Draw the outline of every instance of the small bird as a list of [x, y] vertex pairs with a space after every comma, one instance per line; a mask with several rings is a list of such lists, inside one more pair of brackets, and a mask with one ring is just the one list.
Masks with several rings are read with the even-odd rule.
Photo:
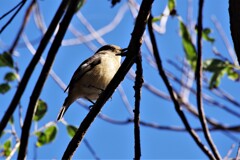
[[120, 66], [121, 58], [121, 54], [125, 52], [128, 49], [122, 49], [118, 46], [114, 45], [106, 45], [98, 49], [94, 55], [87, 59], [81, 64], [80, 65], [74, 73], [71, 79], [69, 84], [65, 90], [64, 92], [68, 91], [68, 96], [67, 96], [59, 113], [57, 119], [59, 122], [69, 107], [73, 102], [79, 98], [84, 98], [92, 102], [98, 98], [100, 94], [107, 86], [119, 68]]

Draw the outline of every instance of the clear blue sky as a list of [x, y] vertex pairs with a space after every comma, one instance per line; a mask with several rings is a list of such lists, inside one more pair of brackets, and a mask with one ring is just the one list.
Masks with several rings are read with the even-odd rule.
[[[141, 131], [142, 158], [147, 159], [207, 159], [203, 152], [199, 149], [191, 137], [187, 132], [178, 132], [159, 130], [142, 126]], [[97, 156], [103, 159], [108, 158], [132, 159], [134, 156], [134, 135], [133, 124], [121, 125], [112, 124], [101, 119], [97, 118], [87, 132], [85, 138], [96, 152]], [[172, 103], [164, 100], [154, 95], [144, 88], [142, 92], [141, 111], [141, 120], [165, 126], [168, 125], [173, 126], [184, 127], [176, 112]], [[177, 63], [181, 63], [176, 59], [182, 59], [184, 55], [179, 34], [179, 23], [177, 18], [169, 17], [167, 24], [166, 33], [157, 36], [160, 53], [163, 59], [163, 66], [180, 78], [182, 77], [175, 68], [165, 61], [172, 60]], [[93, 54], [93, 51], [88, 48], [85, 44], [77, 44], [79, 45], [62, 46], [58, 53], [54, 64], [53, 69], [66, 85], [68, 84], [73, 73], [82, 61]], [[204, 10], [204, 18], [203, 25], [213, 30], [211, 36], [216, 39], [214, 46], [226, 57], [230, 59], [224, 44], [211, 19], [213, 15], [219, 20], [232, 46], [229, 27], [228, 8], [228, 1], [210, 0], [212, 1], [205, 1]], [[84, 16], [96, 30], [100, 29], [111, 22], [118, 11], [122, 6], [127, 4], [124, 0], [119, 4], [112, 8], [109, 0], [104, 0], [100, 1], [87, 1], [81, 11]], [[61, 123], [57, 123], [58, 131], [56, 139], [51, 143], [37, 149], [33, 149], [36, 139], [33, 135], [29, 140], [28, 158], [33, 159], [35, 154], [38, 159], [60, 159], [70, 140], [64, 125]], [[47, 81], [40, 97], [48, 104], [48, 111], [44, 118], [38, 123], [38, 128], [49, 122], [55, 120], [66, 95], [50, 76]], [[125, 48], [128, 45], [134, 25], [134, 20], [129, 9], [127, 9], [121, 22], [114, 30], [103, 36], [106, 43], [115, 44]], [[115, 120], [126, 120], [130, 115], [121, 99], [118, 91], [116, 91], [110, 100], [105, 105], [101, 113]], [[28, 1], [21, 12], [0, 36], [0, 52], [7, 50], [13, 41], [21, 23], [24, 12], [29, 4]], [[144, 44], [142, 48], [144, 73], [144, 78], [146, 82], [152, 84], [161, 91], [168, 93], [158, 73], [149, 63], [145, 57], [151, 57]], [[205, 105], [205, 110], [207, 115], [221, 123], [232, 125], [239, 123], [239, 118], [234, 117], [227, 114], [218, 108], [211, 106]], [[20, 69], [20, 76], [21, 78], [32, 57], [31, 53], [24, 47], [22, 38], [14, 58]], [[66, 121], [70, 124], [78, 126], [88, 111], [75, 102], [69, 109], [65, 116]], [[221, 155], [224, 157], [233, 144], [238, 144], [220, 132], [213, 132], [212, 135]], [[38, 1], [39, 5], [47, 26], [51, 20], [60, 2], [55, 0], [51, 1]], [[23, 111], [25, 114], [31, 93], [43, 65], [38, 64], [23, 96], [21, 103], [23, 107]], [[134, 105], [134, 93], [133, 88], [134, 82], [127, 77], [121, 84], [132, 106]], [[35, 40], [41, 36], [31, 15], [29, 23], [25, 31], [30, 40]], [[0, 95], [0, 106], [1, 108], [0, 117], [2, 117], [16, 89], [14, 87], [11, 91], [4, 95]], [[74, 154], [74, 158], [94, 158], [83, 142]], [[224, 78], [220, 86], [235, 96], [237, 92], [237, 84], [225, 78]], [[177, 11], [186, 23], [187, 11], [187, 0], [177, 1]], [[162, 1], [156, 0], [153, 5], [153, 15], [156, 16], [160, 15], [167, 4], [167, 0]], [[6, 12], [18, 2], [12, 1], [0, 1], [0, 15]], [[203, 53], [204, 59], [214, 57], [211, 43], [204, 42]], [[86, 29], [75, 16], [71, 24], [84, 34], [88, 34]], [[185, 112], [193, 127], [200, 127], [199, 121], [194, 117]], [[198, 6], [197, 1], [193, 1], [193, 23], [196, 23]], [[10, 69], [0, 68], [0, 82], [2, 83], [4, 75]], [[226, 104], [235, 110], [235, 107], [225, 101], [217, 99], [221, 102]], [[75, 38], [69, 31], [65, 39]], [[191, 95], [190, 102], [195, 106], [195, 97]], [[238, 145], [233, 150], [231, 157], [235, 156], [237, 151]], [[1, 145], [9, 136], [5, 135], [0, 141]], [[96, 40], [92, 41], [97, 48], [101, 46]], [[16, 128], [20, 137], [20, 129], [18, 123], [16, 123]], [[14, 114], [16, 121], [18, 120], [18, 109]], [[1, 28], [6, 20], [0, 20], [0, 26]], [[174, 83], [174, 87], [179, 91], [179, 86]], [[199, 132], [200, 139], [204, 139], [202, 133]], [[42, 56], [46, 59], [47, 49]], [[31, 132], [35, 129], [33, 122]], [[37, 43], [33, 46], [37, 49]], [[208, 143], [203, 140], [204, 145]], [[234, 135], [239, 137], [239, 133]], [[89, 105], [89, 102], [83, 101]]]

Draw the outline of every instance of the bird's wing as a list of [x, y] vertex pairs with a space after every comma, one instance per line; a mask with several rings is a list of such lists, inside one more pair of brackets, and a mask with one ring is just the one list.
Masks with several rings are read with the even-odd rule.
[[86, 60], [82, 63], [80, 65], [74, 73], [74, 74], [69, 84], [65, 90], [64, 92], [66, 92], [68, 88], [81, 78], [83, 75], [91, 70], [97, 65], [101, 63], [101, 58], [100, 56], [95, 54], [96, 55], [94, 55]]

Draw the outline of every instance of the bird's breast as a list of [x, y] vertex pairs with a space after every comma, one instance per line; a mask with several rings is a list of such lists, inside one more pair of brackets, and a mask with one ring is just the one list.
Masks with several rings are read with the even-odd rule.
[[109, 83], [117, 71], [120, 66], [120, 62], [118, 62], [115, 58], [107, 57], [102, 56], [101, 61], [101, 63], [97, 65], [92, 69], [85, 74], [77, 83], [75, 87], [80, 91], [78, 92], [80, 97], [84, 97], [92, 100], [96, 100]]

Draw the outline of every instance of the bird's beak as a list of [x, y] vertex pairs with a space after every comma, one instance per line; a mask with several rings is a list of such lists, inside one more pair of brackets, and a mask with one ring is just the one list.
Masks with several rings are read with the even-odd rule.
[[121, 53], [116, 54], [116, 56], [120, 56], [125, 57], [128, 50], [128, 48], [123, 48], [125, 49], [121, 49]]

